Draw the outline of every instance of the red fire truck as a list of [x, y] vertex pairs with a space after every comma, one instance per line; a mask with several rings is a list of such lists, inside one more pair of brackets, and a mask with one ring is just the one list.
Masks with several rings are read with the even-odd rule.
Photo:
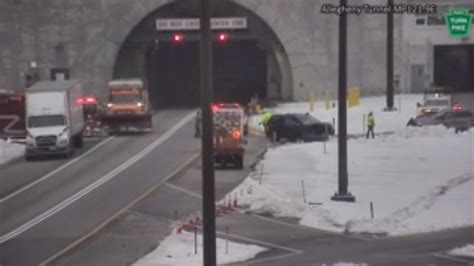
[[25, 138], [26, 134], [25, 123], [25, 113], [26, 109], [25, 104], [25, 95], [22, 93], [11, 91], [0, 91], [0, 138]]

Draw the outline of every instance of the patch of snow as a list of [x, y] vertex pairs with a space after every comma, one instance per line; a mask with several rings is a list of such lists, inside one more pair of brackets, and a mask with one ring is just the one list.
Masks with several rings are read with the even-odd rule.
[[0, 138], [0, 164], [3, 164], [7, 162], [23, 155], [24, 153], [24, 145], [15, 143], [10, 143], [12, 142], [8, 140], [6, 141]]
[[[198, 254], [194, 254], [194, 233], [184, 232], [178, 235], [174, 233], [163, 240], [157, 248], [133, 264], [135, 266], [148, 266], [199, 265], [203, 265], [202, 256], [202, 235], [198, 234]], [[238, 243], [230, 241], [228, 243], [228, 254], [226, 254], [226, 240], [218, 238], [216, 242], [217, 250], [217, 264], [225, 264], [248, 260], [253, 258], [258, 254], [267, 250], [268, 249], [258, 246]]]
[[[239, 203], [246, 205], [252, 212], [272, 214], [278, 216], [299, 218], [302, 225], [340, 232], [398, 235], [431, 231], [474, 224], [474, 158], [473, 153], [474, 129], [456, 135], [453, 130], [438, 126], [418, 128], [406, 128], [406, 120], [416, 112], [417, 96], [406, 97], [414, 104], [412, 109], [407, 106], [401, 114], [382, 111], [385, 99], [381, 96], [363, 100], [370, 106], [359, 107], [360, 110], [373, 110], [381, 131], [393, 130], [395, 134], [369, 139], [361, 138], [348, 140], [348, 155], [349, 189], [356, 198], [356, 203], [336, 202], [330, 200], [338, 188], [338, 176], [337, 139], [332, 139], [326, 143], [326, 152], [324, 152], [324, 143], [292, 143], [270, 148], [260, 163], [263, 167], [261, 186], [258, 170], [246, 179], [233, 193], [240, 192]], [[297, 112], [302, 104], [287, 104], [285, 109], [278, 107], [274, 109], [288, 112]], [[348, 120], [348, 127], [357, 131], [362, 128], [362, 121]], [[377, 114], [383, 117], [394, 116], [388, 122], [377, 118]], [[370, 207], [371, 202], [374, 207], [374, 219], [371, 218]], [[306, 204], [303, 197], [303, 182], [305, 188]]]
[[467, 244], [466, 246], [458, 248], [455, 248], [449, 251], [448, 254], [455, 256], [467, 257], [474, 258], [474, 244]]
[[360, 264], [358, 263], [351, 263], [343, 262], [339, 262], [332, 265], [335, 266], [368, 266], [368, 264], [364, 263]]

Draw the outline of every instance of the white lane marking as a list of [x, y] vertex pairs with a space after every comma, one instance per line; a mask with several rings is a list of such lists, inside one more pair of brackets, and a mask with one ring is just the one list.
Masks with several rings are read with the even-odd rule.
[[472, 263], [472, 265], [474, 265], [473, 261], [472, 261], [458, 257], [456, 257], [449, 255], [445, 253], [440, 252], [436, 252], [431, 254], [436, 257], [441, 258], [452, 261], [460, 263], [465, 263], [467, 264]]
[[[232, 234], [228, 234], [230, 237], [241, 240], [258, 244], [265, 246], [268, 246], [274, 248], [280, 249], [288, 252], [297, 253], [302, 253], [303, 251], [275, 244], [267, 242], [249, 238]], [[223, 232], [218, 232], [218, 235], [222, 235], [225, 236], [225, 233]]]
[[363, 237], [354, 235], [347, 234], [335, 232], [317, 228], [313, 228], [297, 224], [293, 224], [277, 220], [267, 217], [262, 216], [258, 214], [250, 214], [253, 216], [259, 219], [266, 220], [266, 221], [281, 225], [287, 226], [302, 230], [305, 230], [317, 232], [324, 232], [333, 235], [348, 238], [367, 241], [373, 241], [377, 239], [367, 238]]
[[195, 197], [201, 199], [202, 199], [202, 196], [199, 194], [186, 189], [180, 187], [169, 183], [167, 183], [169, 182], [165, 183], [165, 185], [177, 190], [178, 190], [193, 197]]
[[55, 214], [72, 204], [83, 197], [103, 184], [107, 182], [151, 152], [154, 149], [172, 136], [176, 132], [194, 117], [194, 113], [190, 113], [181, 120], [164, 134], [140, 152], [110, 172], [75, 194], [60, 203], [54, 207], [8, 233], [0, 237], [0, 244], [1, 244], [21, 234], [27, 230], [40, 223]]
[[114, 138], [115, 137], [111, 136], [96, 145], [92, 148], [86, 152], [77, 157], [70, 161], [64, 164], [52, 171], [40, 178], [24, 186], [19, 189], [0, 199], [0, 204], [18, 195], [23, 192], [40, 183], [48, 179], [52, 176], [66, 168], [71, 165], [77, 162], [83, 158], [87, 156]]

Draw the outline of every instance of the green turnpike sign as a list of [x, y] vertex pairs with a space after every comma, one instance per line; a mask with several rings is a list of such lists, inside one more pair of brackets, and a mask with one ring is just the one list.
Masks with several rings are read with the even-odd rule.
[[469, 36], [472, 23], [472, 16], [467, 9], [451, 9], [444, 14], [445, 19], [449, 34], [454, 38], [464, 38]]

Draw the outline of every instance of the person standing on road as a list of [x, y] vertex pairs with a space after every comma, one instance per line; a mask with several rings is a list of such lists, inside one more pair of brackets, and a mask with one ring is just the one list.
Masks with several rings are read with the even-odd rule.
[[195, 133], [194, 137], [197, 138], [201, 138], [201, 131], [202, 119], [200, 110], [197, 110], [195, 118]]
[[370, 134], [373, 139], [374, 137], [374, 132], [375, 120], [372, 112], [369, 112], [367, 119], [367, 128], [366, 139], [368, 139]]

